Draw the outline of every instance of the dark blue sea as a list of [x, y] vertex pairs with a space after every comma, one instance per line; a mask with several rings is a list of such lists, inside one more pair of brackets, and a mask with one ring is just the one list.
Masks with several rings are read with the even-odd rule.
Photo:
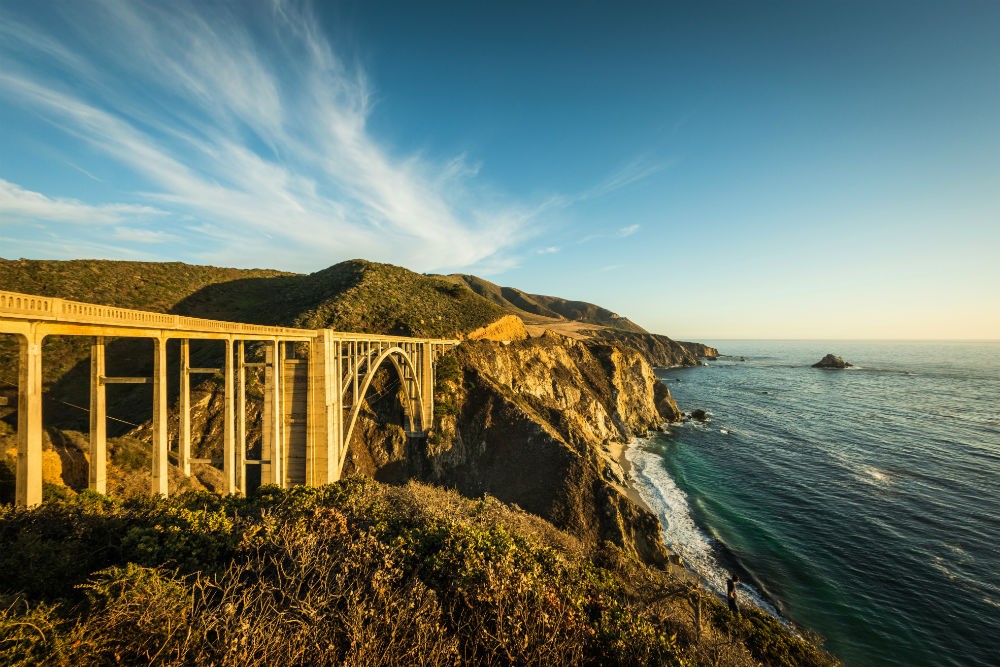
[[[666, 541], [709, 584], [722, 590], [728, 569], [743, 573], [745, 598], [825, 637], [825, 646], [849, 667], [1000, 666], [1000, 342], [708, 341], [726, 356], [703, 367], [657, 371], [685, 412], [701, 407], [710, 413], [710, 422], [672, 427], [670, 434], [638, 442], [628, 452], [639, 491], [660, 517]], [[809, 366], [831, 351], [857, 366], [842, 372], [814, 369]]]

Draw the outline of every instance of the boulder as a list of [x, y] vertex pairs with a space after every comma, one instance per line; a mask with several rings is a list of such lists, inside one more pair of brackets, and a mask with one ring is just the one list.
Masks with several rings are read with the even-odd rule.
[[845, 361], [840, 357], [832, 354], [828, 354], [819, 361], [811, 366], [815, 368], [832, 369], [843, 369], [851, 367], [853, 365]]
[[691, 412], [691, 418], [695, 420], [703, 422], [707, 420], [708, 416], [705, 410], [701, 409], [696, 409]]

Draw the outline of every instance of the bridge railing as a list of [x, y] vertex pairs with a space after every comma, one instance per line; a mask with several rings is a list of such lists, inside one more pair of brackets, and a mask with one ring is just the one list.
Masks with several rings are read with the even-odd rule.
[[[303, 339], [312, 338], [320, 334], [317, 330], [238, 323], [137, 310], [5, 291], [0, 291], [0, 317], [89, 325], [115, 325], [123, 327], [246, 335]], [[434, 339], [378, 334], [331, 331], [332, 337], [343, 342], [357, 342], [416, 343], [430, 342], [438, 345], [453, 346], [461, 342], [456, 339]]]
[[20, 319], [40, 320], [76, 324], [99, 324], [129, 327], [187, 331], [304, 338], [316, 336], [316, 332], [312, 330], [228, 322], [79, 302], [56, 298], [35, 296], [12, 292], [0, 291], [0, 315]]

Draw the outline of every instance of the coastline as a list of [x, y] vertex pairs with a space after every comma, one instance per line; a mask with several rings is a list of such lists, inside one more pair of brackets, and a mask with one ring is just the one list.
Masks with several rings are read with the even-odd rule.
[[611, 442], [607, 444], [608, 453], [620, 471], [622, 483], [618, 485], [619, 490], [638, 506], [650, 512], [656, 514], [641, 495], [634, 484], [632, 476], [632, 465], [626, 456], [627, 451], [636, 445], [637, 439], [625, 442]]
[[[622, 483], [616, 486], [634, 503], [657, 517], [659, 523], [660, 518], [656, 511], [649, 505], [636, 486], [632, 474], [632, 463], [628, 459], [626, 455], [630, 449], [639, 445], [640, 437], [626, 442], [612, 442], [607, 444], [607, 449], [613, 461], [618, 465], [621, 475]], [[668, 554], [668, 567], [674, 574], [700, 586], [707, 592], [718, 595], [718, 591], [707, 585], [699, 573], [689, 566], [681, 556], [664, 541], [663, 529], [661, 524], [660, 540]]]

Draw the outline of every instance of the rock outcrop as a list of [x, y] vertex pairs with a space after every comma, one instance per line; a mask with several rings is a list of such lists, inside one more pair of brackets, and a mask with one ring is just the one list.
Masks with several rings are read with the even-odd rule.
[[644, 333], [638, 333], [606, 329], [590, 330], [586, 331], [594, 340], [605, 342], [623, 348], [631, 348], [642, 354], [650, 365], [667, 367], [688, 366], [697, 366], [699, 355], [685, 344], [663, 335]]
[[845, 369], [853, 366], [840, 357], [832, 354], [827, 354], [818, 362], [812, 365], [813, 368], [832, 369]]
[[716, 348], [700, 343], [693, 342], [677, 341], [677, 343], [687, 349], [691, 354], [697, 358], [711, 359], [713, 360], [719, 358], [719, 352]]
[[500, 341], [521, 340], [528, 337], [528, 332], [522, 319], [516, 315], [506, 315], [485, 326], [470, 332], [466, 336], [468, 340], [489, 340]]

